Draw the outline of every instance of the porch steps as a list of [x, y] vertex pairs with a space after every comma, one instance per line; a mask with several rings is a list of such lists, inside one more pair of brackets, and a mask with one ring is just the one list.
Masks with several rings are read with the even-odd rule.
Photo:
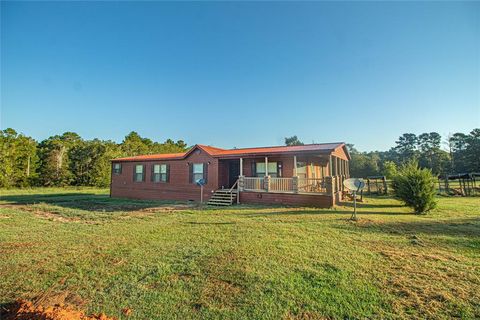
[[237, 198], [237, 190], [232, 190], [231, 193], [229, 189], [220, 189], [215, 191], [209, 200], [208, 199], [207, 205], [224, 206], [229, 206], [235, 203]]

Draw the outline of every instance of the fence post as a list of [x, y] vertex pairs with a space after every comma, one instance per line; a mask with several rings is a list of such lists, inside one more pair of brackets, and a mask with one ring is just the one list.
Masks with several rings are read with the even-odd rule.
[[293, 176], [292, 179], [292, 188], [294, 193], [298, 193], [298, 176]]

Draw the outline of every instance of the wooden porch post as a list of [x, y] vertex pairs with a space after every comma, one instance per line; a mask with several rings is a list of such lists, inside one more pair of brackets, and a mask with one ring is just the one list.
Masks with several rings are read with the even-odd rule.
[[243, 173], [243, 158], [240, 158], [240, 173], [238, 181], [237, 192], [237, 203], [240, 203], [240, 196], [239, 192], [242, 191], [244, 191], [244, 182], [245, 184]]
[[265, 156], [265, 170], [264, 185], [264, 189], [268, 192], [270, 188], [270, 178], [268, 172], [268, 158], [269, 157]]
[[333, 176], [333, 168], [332, 157], [330, 154], [329, 159], [329, 176]]
[[295, 154], [293, 158], [294, 160], [294, 167], [293, 176], [297, 176], [297, 158]]

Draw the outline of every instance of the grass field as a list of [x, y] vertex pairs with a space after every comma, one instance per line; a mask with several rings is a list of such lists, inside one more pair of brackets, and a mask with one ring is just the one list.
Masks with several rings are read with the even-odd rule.
[[247, 206], [236, 206], [225, 209], [202, 209], [174, 203], [109, 199], [107, 190], [84, 189], [41, 189], [0, 191], [0, 304], [6, 304], [18, 298], [32, 298], [46, 292], [53, 299], [61, 298], [89, 312], [103, 312], [123, 319], [122, 308], [133, 309], [129, 319], [264, 319], [441, 318], [448, 319], [455, 317], [469, 319], [480, 318], [480, 198], [439, 198], [439, 207], [427, 215], [415, 216], [391, 198], [366, 198], [359, 210], [360, 221], [349, 222], [351, 207], [345, 206], [329, 209]]

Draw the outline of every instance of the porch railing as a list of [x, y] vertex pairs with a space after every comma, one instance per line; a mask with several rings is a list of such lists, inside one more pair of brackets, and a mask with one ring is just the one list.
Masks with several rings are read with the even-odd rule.
[[264, 190], [264, 178], [262, 177], [244, 177], [243, 180], [243, 189], [246, 190]]
[[328, 193], [326, 178], [302, 178], [294, 177], [290, 178], [278, 177], [242, 177], [242, 190], [251, 191], [285, 192], [292, 193]]
[[298, 191], [301, 192], [326, 193], [327, 191], [326, 185], [325, 178], [299, 178], [298, 181]]
[[293, 182], [293, 178], [273, 177], [271, 177], [270, 180], [269, 191], [273, 191], [282, 192], [280, 191], [288, 192], [292, 192], [294, 191]]

